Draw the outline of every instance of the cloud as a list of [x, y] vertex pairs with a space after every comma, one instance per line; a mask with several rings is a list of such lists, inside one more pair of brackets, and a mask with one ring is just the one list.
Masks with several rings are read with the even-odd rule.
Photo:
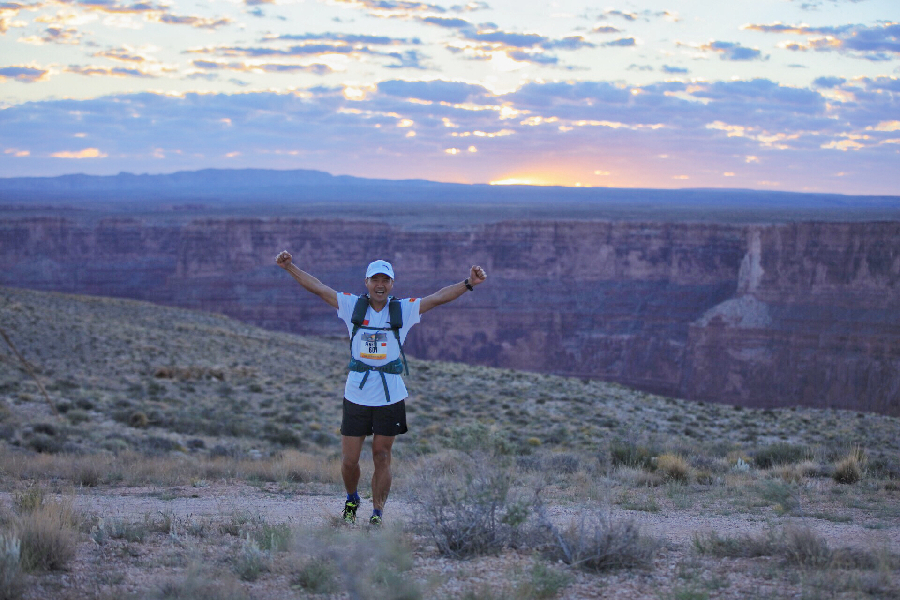
[[502, 30], [491, 24], [476, 26], [461, 19], [426, 18], [419, 19], [423, 22], [458, 30], [462, 44], [449, 44], [447, 48], [450, 52], [462, 54], [474, 60], [492, 60], [498, 53], [513, 61], [541, 65], [558, 65], [559, 59], [549, 50], [576, 51], [585, 48], [592, 48], [596, 45], [581, 36], [571, 36], [555, 39], [536, 33], [525, 33]]
[[9, 79], [24, 83], [32, 83], [48, 80], [49, 70], [37, 67], [23, 66], [10, 66], [8, 67], [0, 67], [0, 82], [4, 82]]
[[27, 22], [14, 20], [20, 10], [28, 7], [18, 2], [0, 2], [0, 34], [6, 34], [10, 28], [19, 28], [27, 26]]
[[[478, 84], [447, 80], [405, 81], [399, 78], [354, 91], [322, 85], [291, 93], [195, 94], [126, 94], [87, 100], [57, 100], [25, 103], [0, 110], [0, 148], [22, 148], [26, 138], [31, 156], [18, 158], [0, 152], [0, 173], [19, 173], [30, 164], [66, 148], [75, 133], [90, 130], [91, 146], [108, 155], [97, 167], [111, 171], [169, 171], [221, 166], [221, 157], [231, 153], [234, 167], [313, 168], [369, 176], [414, 177], [424, 172], [437, 179], [489, 181], [533, 167], [571, 169], [583, 165], [587, 176], [599, 169], [614, 175], [604, 177], [603, 184], [624, 185], [620, 173], [633, 172], [632, 185], [670, 185], [673, 176], [688, 175], [692, 185], [721, 185], [703, 173], [736, 173], [728, 185], [753, 187], [758, 180], [779, 181], [790, 189], [823, 186], [822, 172], [858, 172], [828, 191], [868, 190], [897, 189], [900, 179], [895, 168], [898, 131], [895, 78], [849, 79], [834, 89], [854, 89], [854, 102], [832, 102], [829, 88], [796, 88], [765, 79], [717, 82], [671, 81], [638, 86], [594, 81], [529, 82], [515, 91], [498, 95]], [[199, 65], [214, 73], [241, 72], [225, 59]], [[442, 171], [446, 160], [453, 160], [455, 171]], [[445, 151], [453, 147], [460, 151], [451, 157]], [[478, 153], [465, 150], [474, 142]], [[656, 157], [669, 156], [664, 165]]]
[[874, 26], [850, 25], [815, 27], [803, 24], [799, 25], [790, 25], [778, 22], [771, 24], [749, 24], [742, 27], [745, 29], [777, 34], [791, 34], [807, 36], [806, 42], [783, 42], [782, 47], [794, 51], [817, 51], [821, 52], [838, 51], [859, 58], [871, 60], [887, 60], [900, 53], [900, 24], [891, 22], [880, 23]]
[[738, 43], [719, 41], [715, 41], [710, 43], [698, 46], [700, 50], [719, 53], [721, 60], [734, 61], [767, 60], [768, 56], [763, 56], [760, 50], [751, 48], [745, 47]]
[[263, 41], [295, 41], [312, 42], [339, 43], [351, 46], [356, 46], [361, 47], [365, 45], [418, 45], [422, 42], [417, 38], [395, 38], [387, 36], [382, 36], [359, 34], [331, 33], [326, 32], [318, 34], [287, 34], [275, 36], [266, 36]]
[[148, 20], [162, 23], [173, 24], [188, 25], [195, 28], [214, 30], [234, 22], [230, 17], [214, 18], [208, 18], [193, 16], [180, 16], [168, 14], [151, 15]]
[[385, 17], [408, 16], [418, 13], [426, 12], [435, 13], [446, 13], [445, 9], [437, 5], [405, 0], [331, 0], [337, 4], [347, 5], [364, 10], [374, 16]]
[[165, 7], [158, 5], [154, 5], [148, 2], [139, 2], [134, 4], [128, 5], [120, 3], [114, 0], [82, 0], [73, 2], [71, 1], [66, 3], [66, 5], [79, 7], [94, 11], [117, 14], [143, 14], [153, 12], [165, 12]]
[[318, 75], [325, 75], [333, 71], [329, 66], [322, 64], [300, 65], [277, 63], [260, 63], [230, 62], [199, 60], [195, 60], [191, 63], [196, 68], [209, 71], [218, 71], [222, 70], [253, 73], [310, 73]]
[[821, 77], [817, 78], [812, 82], [814, 86], [822, 88], [830, 88], [839, 87], [847, 81], [844, 77], [826, 76]]
[[669, 74], [686, 74], [690, 71], [686, 68], [666, 65], [663, 65], [660, 70], [664, 73]]
[[603, 23], [595, 26], [592, 31], [595, 33], [608, 34], [620, 33], [621, 30], [609, 24]]
[[50, 157], [59, 158], [79, 159], [90, 158], [104, 158], [108, 156], [107, 154], [102, 152], [96, 148], [86, 148], [79, 151], [64, 151], [52, 153]]
[[603, 13], [608, 16], [619, 17], [627, 21], [636, 21], [638, 17], [637, 13], [623, 11], [615, 9], [608, 9]]
[[[360, 61], [365, 56], [388, 58], [398, 62], [386, 66], [390, 68], [407, 68], [422, 69], [424, 56], [416, 50], [409, 50], [400, 52], [377, 49], [370, 46], [385, 46], [418, 45], [422, 42], [417, 38], [408, 39], [379, 36], [325, 33], [319, 34], [268, 36], [262, 40], [267, 45], [259, 46], [219, 46], [194, 48], [185, 52], [195, 54], [208, 54], [225, 57], [266, 58], [311, 58], [337, 54]], [[281, 47], [277, 44], [284, 41], [299, 41], [303, 43]]]
[[664, 10], [665, 11], [653, 11], [648, 9], [638, 12], [632, 12], [615, 9], [606, 9], [603, 14], [610, 17], [614, 17], [623, 19], [629, 22], [635, 22], [639, 20], [650, 21], [654, 19], [662, 18], [670, 22], [677, 22], [682, 20], [676, 12]]
[[456, 17], [447, 17], [427, 16], [425, 17], [417, 17], [420, 21], [427, 24], [434, 25], [445, 28], [456, 29], [470, 29], [474, 27], [472, 23], [464, 19]]
[[637, 44], [636, 40], [632, 36], [627, 38], [622, 38], [602, 44], [605, 46], [616, 47], [625, 47], [636, 46]]
[[156, 78], [159, 74], [143, 70], [139, 68], [115, 67], [94, 66], [80, 65], [72, 65], [64, 69], [64, 71], [85, 76], [131, 77], [140, 78]]
[[41, 35], [24, 37], [19, 39], [20, 42], [38, 45], [46, 43], [50, 43], [70, 45], [80, 45], [83, 34], [77, 29], [73, 27], [57, 26], [52, 26], [45, 29]]
[[187, 25], [196, 28], [214, 30], [234, 22], [230, 17], [209, 18], [197, 16], [172, 14], [168, 5], [149, 2], [122, 3], [116, 0], [56, 0], [68, 7], [83, 9], [87, 11], [116, 15], [131, 15], [142, 16], [146, 21], [165, 24]]
[[148, 58], [127, 45], [120, 48], [115, 48], [97, 52], [92, 56], [124, 62], [133, 63], [137, 63], [148, 62]]
[[392, 80], [379, 83], [377, 87], [378, 92], [396, 98], [411, 98], [433, 102], [444, 102], [452, 104], [459, 104], [467, 102], [483, 102], [490, 95], [485, 88], [479, 85], [459, 82], [443, 81], [410, 81]]

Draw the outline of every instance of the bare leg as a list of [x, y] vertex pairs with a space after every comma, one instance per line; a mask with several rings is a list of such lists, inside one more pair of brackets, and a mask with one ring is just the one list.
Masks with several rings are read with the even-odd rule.
[[373, 436], [372, 449], [374, 467], [374, 471], [372, 481], [372, 487], [373, 507], [379, 510], [383, 510], [390, 491], [392, 479], [391, 468], [391, 450], [394, 440], [394, 436], [385, 436], [376, 434]]
[[347, 494], [351, 494], [358, 491], [358, 485], [361, 474], [359, 463], [360, 456], [365, 436], [342, 436], [342, 454], [341, 473]]

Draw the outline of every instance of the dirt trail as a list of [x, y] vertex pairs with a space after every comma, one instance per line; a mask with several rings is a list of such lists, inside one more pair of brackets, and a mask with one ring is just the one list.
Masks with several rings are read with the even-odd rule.
[[[82, 511], [109, 519], [137, 520], [147, 515], [165, 514], [187, 519], [229, 520], [233, 514], [247, 514], [270, 523], [286, 523], [300, 527], [318, 527], [328, 525], [341, 510], [343, 498], [330, 491], [282, 492], [273, 486], [262, 488], [246, 485], [211, 484], [205, 487], [156, 488], [152, 487], [89, 489], [79, 492], [74, 498], [76, 507]], [[900, 554], [900, 522], [884, 523], [861, 518], [843, 522], [811, 517], [749, 514], [732, 511], [725, 515], [694, 506], [683, 509], [660, 507], [659, 512], [651, 512], [613, 508], [610, 515], [615, 519], [634, 518], [641, 526], [643, 532], [678, 545], [690, 545], [695, 533], [712, 531], [725, 535], [763, 532], [770, 524], [791, 522], [808, 526], [825, 538], [831, 547], [884, 547]], [[549, 504], [546, 512], [556, 524], [563, 525], [579, 518], [585, 508], [599, 509], [601, 505], [596, 502], [592, 504]], [[400, 494], [394, 494], [389, 501], [385, 513], [386, 522], [406, 523], [410, 520], [414, 507], [411, 501]], [[367, 515], [372, 505], [365, 498], [359, 512]]]

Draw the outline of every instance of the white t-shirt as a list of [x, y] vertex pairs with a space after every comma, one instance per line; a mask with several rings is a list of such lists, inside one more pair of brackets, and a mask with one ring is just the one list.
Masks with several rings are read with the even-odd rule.
[[[369, 305], [363, 326], [359, 329], [351, 344], [352, 357], [364, 363], [373, 366], [384, 366], [400, 357], [400, 348], [390, 326], [388, 303], [379, 313]], [[358, 386], [367, 373], [350, 371], [345, 386], [344, 397], [352, 403], [367, 406], [387, 406], [380, 372], [371, 371], [362, 390]], [[399, 332], [401, 343], [405, 341], [409, 329], [420, 321], [419, 310], [421, 299], [417, 298], [400, 299], [403, 325]], [[352, 333], [353, 327], [351, 320], [353, 311], [359, 296], [348, 293], [337, 293], [338, 307], [337, 315], [344, 321], [348, 328], [348, 334]], [[385, 373], [391, 404], [401, 401], [409, 395], [401, 375]], [[363, 327], [369, 327], [378, 329], [367, 329]]]

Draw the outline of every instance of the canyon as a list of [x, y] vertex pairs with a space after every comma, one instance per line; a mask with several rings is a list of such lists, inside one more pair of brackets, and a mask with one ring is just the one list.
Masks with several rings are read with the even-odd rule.
[[[164, 209], [94, 210], [85, 205], [0, 205], [0, 285], [61, 292], [121, 297], [220, 313], [273, 330], [328, 337], [346, 336], [346, 329], [330, 307], [306, 292], [273, 262], [278, 250], [289, 249], [298, 265], [338, 291], [362, 293], [365, 264], [379, 257], [394, 263], [396, 295], [419, 298], [466, 277], [471, 264], [483, 265], [490, 279], [474, 291], [427, 314], [411, 332], [405, 347], [409, 355], [424, 359], [456, 361], [611, 381], [649, 392], [695, 400], [759, 407], [803, 406], [840, 408], [900, 415], [900, 219], [815, 220], [701, 219], [604, 218], [601, 210], [591, 218], [522, 218], [522, 211], [497, 211], [502, 218], [468, 219], [458, 213], [454, 219], [419, 227], [386, 214], [340, 214], [335, 210], [304, 218], [300, 209], [249, 217], [249, 210], [226, 207], [212, 212], [192, 203]], [[65, 324], [66, 314], [44, 315]]]

